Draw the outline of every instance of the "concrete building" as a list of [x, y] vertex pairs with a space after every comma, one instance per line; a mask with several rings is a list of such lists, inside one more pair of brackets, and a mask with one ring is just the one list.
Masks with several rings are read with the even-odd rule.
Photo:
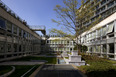
[[31, 30], [24, 20], [23, 20], [17, 15], [1, 1], [0, 2], [0, 61], [6, 60], [8, 59], [15, 58], [21, 56], [32, 54], [35, 54], [40, 53], [40, 49], [41, 37], [35, 32]]
[[[74, 47], [74, 42], [68, 38], [67, 37], [53, 36], [49, 36], [49, 37], [46, 41], [46, 43], [42, 45], [42, 50], [41, 48], [42, 52], [47, 52], [45, 51], [52, 52], [56, 52], [60, 51], [61, 52], [66, 51], [71, 52], [69, 51], [73, 51]], [[44, 37], [43, 38], [44, 40]]]
[[107, 57], [111, 59], [116, 60], [116, 0], [97, 0], [97, 3], [94, 3], [95, 2], [91, 0], [89, 3], [93, 3], [95, 6], [96, 4], [96, 7], [94, 15], [89, 21], [89, 22], [83, 25], [88, 26], [92, 23], [93, 20], [94, 22], [95, 17], [99, 17], [97, 16], [101, 15], [101, 19], [100, 22], [93, 27], [88, 31], [85, 32], [81, 34], [78, 41], [82, 44], [86, 45], [87, 47], [88, 45], [88, 50], [87, 52], [92, 54], [96, 54], [102, 57]]

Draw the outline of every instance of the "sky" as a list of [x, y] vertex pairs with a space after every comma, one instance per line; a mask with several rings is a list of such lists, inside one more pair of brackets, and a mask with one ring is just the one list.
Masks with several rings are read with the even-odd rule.
[[[34, 25], [44, 25], [46, 26], [47, 34], [49, 33], [49, 29], [54, 28], [60, 29], [60, 27], [56, 26], [58, 25], [51, 21], [53, 20], [50, 19], [56, 19], [57, 21], [56, 12], [53, 10], [57, 4], [62, 5], [63, 5], [63, 1], [62, 3], [63, 0], [0, 0], [3, 2], [12, 10], [20, 17], [25, 20], [28, 24], [33, 26]], [[40, 34], [41, 36], [41, 32], [37, 32]]]

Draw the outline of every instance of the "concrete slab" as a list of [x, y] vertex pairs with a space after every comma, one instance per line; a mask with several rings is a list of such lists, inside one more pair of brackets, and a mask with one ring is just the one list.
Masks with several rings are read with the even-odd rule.
[[87, 77], [81, 73], [71, 65], [60, 65], [56, 64], [58, 65], [44, 65], [41, 69], [37, 74], [35, 77]]
[[23, 61], [17, 61], [19, 62], [15, 61], [11, 61], [13, 62], [4, 62], [0, 63], [0, 65], [33, 65], [44, 64], [46, 62], [35, 62]]

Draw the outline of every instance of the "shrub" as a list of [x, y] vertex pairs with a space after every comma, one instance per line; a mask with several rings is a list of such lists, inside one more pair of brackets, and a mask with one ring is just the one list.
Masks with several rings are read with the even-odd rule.
[[113, 66], [113, 63], [116, 63], [115, 61], [113, 61], [103, 58], [99, 58], [99, 57], [95, 55], [96, 56], [91, 55], [93, 56], [89, 55], [82, 54], [83, 59], [89, 64], [91, 65], [89, 66], [83, 66], [79, 67], [80, 70], [84, 72], [87, 76], [88, 77], [116, 77], [116, 73], [115, 75], [116, 71], [116, 66]]

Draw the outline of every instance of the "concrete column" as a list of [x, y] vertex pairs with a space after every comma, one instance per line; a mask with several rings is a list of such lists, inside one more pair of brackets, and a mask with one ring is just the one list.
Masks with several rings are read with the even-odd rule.
[[[12, 23], [12, 32], [11, 30], [12, 34], [11, 36], [12, 38], [11, 48], [11, 52], [14, 53], [14, 38], [13, 34], [14, 30], [13, 27], [14, 27]], [[14, 56], [12, 53], [12, 58]]]
[[[7, 30], [5, 32], [5, 44], [4, 47], [5, 45], [4, 53], [6, 53], [7, 53]], [[7, 55], [5, 54], [4, 57], [5, 58], [7, 58]], [[8, 28], [7, 27], [5, 23], [6, 29]], [[6, 20], [5, 22], [7, 22]]]
[[103, 51], [103, 45], [100, 45], [100, 56], [103, 57], [102, 55]]
[[[5, 38], [6, 38], [4, 46], [5, 46], [4, 53], [7, 53], [7, 34], [5, 32]], [[8, 56], [5, 54], [4, 57], [5, 58]]]
[[116, 19], [114, 22], [114, 37], [116, 37]]
[[114, 45], [114, 58], [116, 61], [116, 19], [114, 22], [114, 38], [115, 36]]
[[114, 43], [114, 60], [116, 60], [116, 43]]
[[107, 58], [109, 58], [109, 54], [108, 56], [109, 51], [110, 47], [109, 49], [109, 44], [106, 44], [107, 48], [106, 46], [107, 50]]

